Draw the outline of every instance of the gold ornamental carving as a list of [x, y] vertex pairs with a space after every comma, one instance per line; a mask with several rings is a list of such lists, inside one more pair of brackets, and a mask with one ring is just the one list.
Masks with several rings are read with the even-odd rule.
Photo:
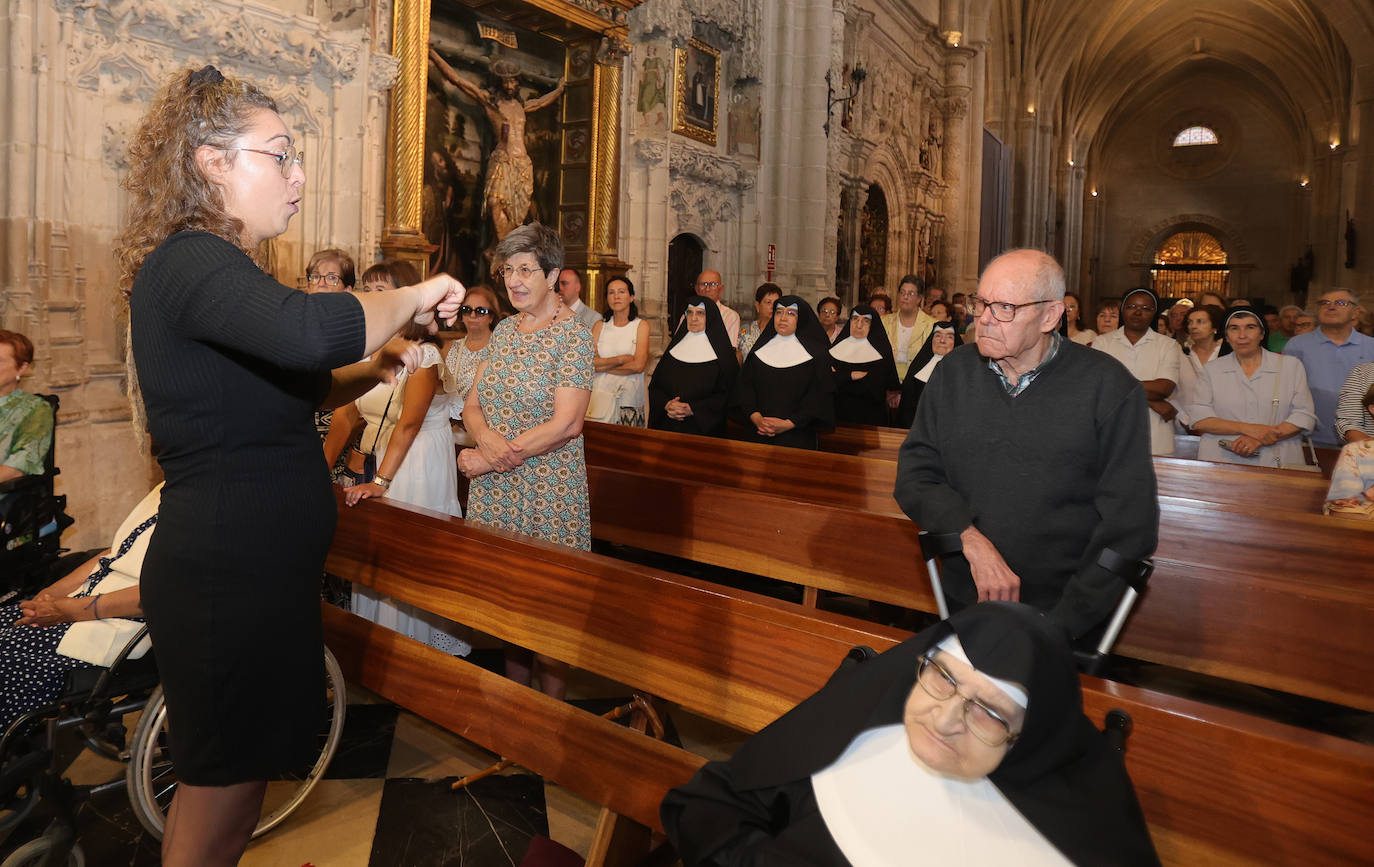
[[427, 269], [429, 246], [422, 233], [422, 212], [424, 169], [424, 131], [430, 12], [430, 0], [396, 0], [393, 15], [392, 52], [398, 63], [397, 79], [391, 93], [388, 151], [387, 226], [382, 245], [388, 255], [399, 257], [418, 265], [423, 275]]

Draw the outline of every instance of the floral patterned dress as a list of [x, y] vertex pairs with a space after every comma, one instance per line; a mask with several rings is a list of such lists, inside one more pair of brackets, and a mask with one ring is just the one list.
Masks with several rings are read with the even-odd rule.
[[[519, 332], [516, 326], [522, 317], [512, 317], [497, 325], [487, 350], [486, 369], [476, 386], [487, 426], [508, 440], [553, 418], [555, 388], [590, 389], [594, 371], [594, 350], [590, 332], [575, 316], [530, 333]], [[466, 519], [582, 550], [590, 550], [589, 496], [581, 435], [557, 449], [525, 460], [521, 466], [507, 472], [491, 472], [472, 480]]]

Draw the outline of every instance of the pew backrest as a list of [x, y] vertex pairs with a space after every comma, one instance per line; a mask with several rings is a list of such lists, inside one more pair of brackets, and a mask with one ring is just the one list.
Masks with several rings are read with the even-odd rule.
[[[329, 571], [396, 598], [660, 696], [698, 713], [753, 732], [821, 686], [849, 647], [862, 643], [883, 651], [904, 638], [905, 633], [542, 543], [383, 501], [369, 501], [341, 511]], [[1124, 707], [1136, 720], [1127, 750], [1128, 766], [1165, 862], [1355, 863], [1368, 854], [1367, 819], [1374, 814], [1374, 748], [1142, 690], [1084, 678], [1086, 710], [1099, 724], [1108, 708]], [[657, 826], [655, 798], [688, 778], [700, 760], [645, 738], [540, 697], [474, 667], [338, 611], [326, 615], [329, 640], [349, 673], [394, 699], [499, 753], [540, 763], [563, 777], [558, 781], [649, 826]], [[575, 736], [576, 751], [556, 740]]]

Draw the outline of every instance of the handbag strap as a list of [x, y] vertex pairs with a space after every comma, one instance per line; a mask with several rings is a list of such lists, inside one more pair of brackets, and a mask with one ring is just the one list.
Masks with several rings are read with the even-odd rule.
[[377, 432], [372, 445], [367, 454], [375, 455], [375, 450], [388, 417], [390, 405], [395, 396], [397, 390], [401, 384], [398, 376], [398, 382], [393, 387], [390, 394], [385, 408], [380, 420]]

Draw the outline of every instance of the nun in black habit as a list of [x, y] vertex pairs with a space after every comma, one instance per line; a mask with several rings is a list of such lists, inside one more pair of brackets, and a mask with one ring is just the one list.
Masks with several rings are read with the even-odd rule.
[[1159, 862], [1121, 756], [1083, 714], [1081, 689], [1067, 634], [1039, 611], [1020, 603], [990, 602], [969, 607], [872, 660], [842, 667], [820, 691], [753, 737], [727, 762], [708, 762], [687, 785], [669, 791], [660, 809], [664, 826], [686, 867], [768, 865], [883, 867], [914, 864], [1083, 865], [1155, 865]]
[[745, 440], [815, 450], [818, 446], [818, 432], [834, 428], [834, 384], [830, 365], [829, 342], [811, 306], [797, 295], [786, 295], [775, 302], [773, 317], [758, 339], [741, 369], [734, 400], [734, 415], [748, 430]]
[[874, 308], [862, 303], [855, 306], [830, 351], [836, 390], [836, 420], [841, 423], [871, 425], [888, 425], [887, 392], [898, 389], [894, 356], [888, 336]]
[[649, 383], [649, 426], [654, 429], [707, 436], [725, 436], [726, 409], [734, 389], [738, 372], [738, 362], [717, 305], [709, 299], [696, 295], [689, 300], [668, 347], [655, 369]]
[[898, 408], [898, 426], [908, 429], [912, 426], [918, 402], [925, 387], [939, 362], [955, 348], [963, 343], [952, 321], [942, 321], [935, 324], [929, 336], [910, 365], [905, 379], [901, 385], [901, 396]]

